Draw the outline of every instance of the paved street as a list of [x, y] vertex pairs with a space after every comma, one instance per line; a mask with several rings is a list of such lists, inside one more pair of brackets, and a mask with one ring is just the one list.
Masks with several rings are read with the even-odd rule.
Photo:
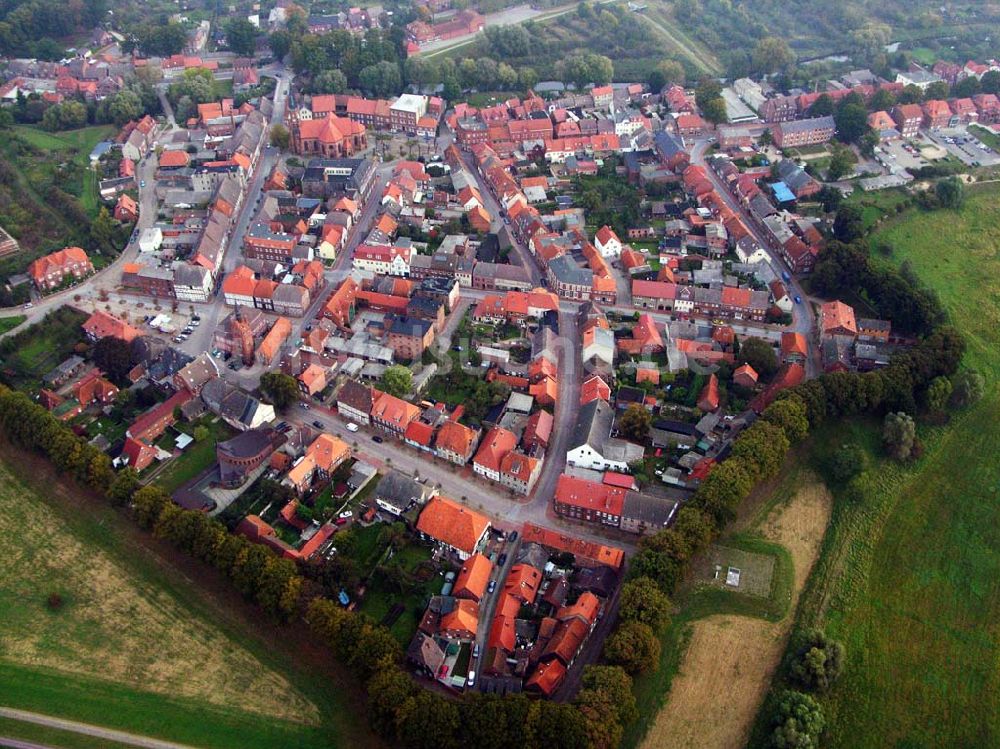
[[798, 296], [803, 300], [803, 304], [796, 304], [793, 309], [793, 323], [789, 330], [801, 333], [805, 336], [812, 354], [807, 362], [807, 377], [819, 375], [819, 362], [812, 333], [815, 321], [810, 308], [811, 300], [796, 277], [791, 274], [787, 266], [774, 249], [771, 241], [761, 233], [744, 208], [733, 196], [719, 177], [706, 163], [705, 154], [711, 142], [706, 139], [695, 141], [691, 153], [691, 163], [703, 166], [707, 175], [718, 193], [728, 207], [741, 217], [748, 230], [761, 247], [767, 248], [771, 259], [771, 267], [780, 279], [787, 273], [792, 280], [785, 283], [791, 296]]

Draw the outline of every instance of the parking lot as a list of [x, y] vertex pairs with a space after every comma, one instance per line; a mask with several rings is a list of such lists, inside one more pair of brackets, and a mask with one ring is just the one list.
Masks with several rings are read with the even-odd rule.
[[964, 127], [950, 128], [930, 131], [927, 136], [939, 146], [943, 148], [969, 166], [994, 166], [1000, 164], [1000, 155], [981, 142]]

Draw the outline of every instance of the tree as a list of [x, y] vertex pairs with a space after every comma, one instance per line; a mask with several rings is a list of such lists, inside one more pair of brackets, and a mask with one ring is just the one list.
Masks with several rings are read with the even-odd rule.
[[457, 749], [460, 718], [458, 706], [451, 701], [423, 689], [418, 689], [415, 694], [402, 702], [398, 707], [396, 714], [397, 731], [400, 745], [409, 749]]
[[890, 456], [899, 461], [908, 460], [913, 454], [916, 443], [916, 427], [912, 417], [905, 413], [897, 412], [887, 414], [884, 421], [882, 435], [883, 443]]
[[115, 224], [110, 213], [107, 208], [102, 206], [99, 211], [97, 216], [91, 224], [90, 229], [90, 237], [92, 246], [102, 251], [110, 251], [114, 249], [113, 244], [115, 232]]
[[268, 43], [275, 58], [281, 60], [288, 54], [292, 46], [293, 38], [290, 32], [285, 29], [278, 29], [271, 33], [268, 39]]
[[761, 39], [755, 46], [751, 54], [751, 63], [753, 72], [759, 75], [768, 75], [788, 68], [795, 61], [795, 56], [785, 40], [771, 36]]
[[970, 98], [982, 92], [982, 83], [976, 78], [971, 76], [958, 82], [951, 88], [951, 96], [958, 98]]
[[208, 428], [203, 425], [198, 425], [193, 431], [193, 437], [196, 442], [203, 442], [210, 436], [210, 432]]
[[740, 364], [749, 364], [758, 374], [762, 378], [766, 380], [773, 376], [778, 371], [778, 362], [773, 346], [765, 340], [757, 337], [751, 337], [741, 341], [740, 352], [736, 362]]
[[108, 100], [108, 115], [114, 123], [119, 127], [132, 120], [138, 119], [143, 114], [143, 105], [139, 96], [130, 89], [122, 89]]
[[828, 637], [822, 630], [814, 629], [802, 635], [790, 650], [789, 676], [805, 689], [816, 691], [826, 691], [841, 674], [844, 663], [844, 648], [841, 643]]
[[913, 84], [907, 84], [897, 97], [897, 102], [900, 104], [909, 104], [920, 103], [923, 98], [923, 91], [917, 86]]
[[1000, 71], [994, 70], [990, 70], [983, 75], [979, 82], [982, 93], [993, 94], [1000, 94]]
[[130, 346], [122, 339], [112, 336], [106, 336], [95, 343], [92, 357], [95, 363], [113, 382], [124, 384], [127, 380], [127, 375], [132, 366]]
[[647, 577], [638, 577], [627, 582], [622, 586], [620, 599], [619, 614], [622, 621], [635, 621], [645, 624], [655, 630], [660, 630], [669, 622], [671, 603], [668, 597], [660, 590], [655, 581]]
[[866, 458], [864, 450], [855, 443], [845, 443], [836, 449], [829, 458], [829, 471], [831, 479], [839, 485], [846, 485], [865, 470]]
[[964, 199], [964, 185], [958, 177], [952, 176], [937, 182], [935, 186], [935, 194], [940, 204], [943, 208], [956, 209], [960, 208]]
[[869, 104], [870, 108], [874, 111], [888, 111], [896, 104], [896, 98], [892, 91], [882, 88], [878, 88], [874, 93]]
[[870, 130], [867, 120], [867, 111], [862, 104], [848, 103], [838, 107], [834, 114], [834, 118], [838, 139], [845, 143], [857, 143]]
[[238, 55], [249, 56], [255, 52], [258, 30], [246, 17], [237, 17], [229, 20], [224, 27], [227, 42], [230, 50]]
[[793, 395], [775, 401], [766, 408], [762, 415], [763, 419], [782, 428], [790, 442], [795, 444], [803, 440], [808, 435], [809, 425], [805, 403], [798, 397]]
[[948, 404], [953, 392], [953, 383], [946, 377], [942, 376], [938, 376], [929, 383], [925, 396], [926, 405], [929, 410], [934, 413], [938, 413], [943, 412]]
[[985, 387], [985, 381], [982, 375], [975, 370], [963, 369], [956, 373], [952, 379], [953, 388], [951, 398], [951, 405], [956, 408], [964, 409], [973, 405], [983, 398]]
[[381, 383], [383, 390], [391, 395], [398, 397], [403, 397], [410, 393], [412, 389], [412, 372], [408, 367], [397, 364], [387, 368], [383, 374]]
[[835, 238], [843, 243], [850, 243], [863, 236], [864, 230], [863, 215], [860, 207], [853, 204], [844, 204], [839, 208], [834, 220], [833, 231]]
[[705, 119], [714, 124], [722, 124], [728, 122], [728, 117], [724, 100], [721, 96], [708, 100], [701, 109]]
[[604, 655], [608, 662], [622, 667], [630, 674], [640, 673], [656, 667], [660, 654], [660, 644], [653, 631], [648, 625], [637, 621], [626, 621], [621, 623], [613, 634], [607, 639], [604, 649]]
[[603, 747], [614, 747], [620, 744], [624, 726], [635, 720], [637, 713], [632, 688], [632, 680], [621, 667], [589, 665], [584, 668], [582, 690], [578, 693], [575, 703], [584, 720], [588, 741], [582, 742], [578, 746]]
[[539, 76], [536, 70], [532, 67], [525, 66], [518, 69], [518, 79], [519, 85], [522, 90], [527, 91], [534, 88], [537, 84], [539, 80]]
[[[312, 89], [315, 94], [340, 94], [345, 92], [348, 87], [348, 82], [346, 77], [342, 71], [337, 69], [323, 70], [313, 78]], [[421, 59], [419, 58], [410, 58], [413, 59]]]
[[275, 123], [271, 128], [270, 135], [270, 142], [272, 146], [282, 150], [288, 150], [291, 143], [291, 135], [287, 127], [279, 123]]
[[279, 372], [266, 372], [261, 376], [260, 385], [261, 390], [279, 410], [285, 410], [299, 400], [300, 391], [296, 380], [289, 375]]
[[836, 181], [840, 179], [845, 175], [851, 173], [854, 165], [858, 160], [851, 149], [843, 146], [834, 146], [828, 168], [828, 172], [827, 176], [829, 181]]
[[771, 720], [772, 724], [771, 745], [777, 749], [818, 749], [820, 737], [825, 726], [825, 720], [819, 704], [810, 696], [801, 692], [789, 690], [780, 694], [774, 701]]
[[637, 404], [632, 404], [625, 411], [619, 421], [618, 428], [620, 433], [629, 438], [642, 443], [648, 435], [652, 422], [652, 416], [645, 408]]
[[949, 86], [944, 80], [931, 83], [924, 91], [924, 99], [929, 101], [934, 100], [945, 99], [949, 97]]
[[829, 116], [834, 113], [834, 103], [832, 97], [824, 93], [817, 98], [809, 108], [808, 113], [810, 117], [816, 117]]
[[358, 75], [358, 80], [360, 87], [370, 94], [376, 97], [386, 97], [399, 92], [402, 88], [402, 79], [399, 66], [393, 62], [384, 60], [374, 65], [370, 65], [361, 69]]
[[[684, 68], [682, 64], [676, 60], [668, 58], [659, 62], [654, 70], [662, 76], [665, 85], [677, 84], [683, 85], [686, 77]], [[655, 88], [654, 93], [660, 90]]]
[[130, 502], [135, 491], [139, 488], [140, 484], [138, 473], [131, 467], [126, 467], [118, 472], [113, 482], [107, 492], [107, 497], [113, 506], [121, 507], [126, 505]]

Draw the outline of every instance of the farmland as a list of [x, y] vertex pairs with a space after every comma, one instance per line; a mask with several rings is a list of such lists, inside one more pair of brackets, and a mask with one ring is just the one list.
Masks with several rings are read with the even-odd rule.
[[[95, 499], [80, 496], [80, 490], [62, 484], [44, 461], [0, 445], [0, 537], [6, 566], [0, 576], [0, 690], [7, 705], [207, 747], [336, 746], [349, 742], [367, 744], [368, 737], [346, 717], [357, 713], [343, 700], [338, 673], [325, 673], [329, 665], [294, 665], [318, 660], [306, 637], [286, 631], [277, 645], [271, 627], [233, 596], [222, 582], [218, 587], [204, 569], [179, 569], [185, 562], [170, 559], [127, 521]], [[87, 746], [73, 739], [64, 746]]]
[[993, 746], [1000, 742], [1000, 712], [997, 699], [998, 617], [1000, 610], [1000, 465], [994, 457], [1000, 433], [1000, 392], [997, 387], [1000, 261], [994, 251], [1000, 236], [996, 186], [974, 190], [960, 210], [911, 211], [886, 224], [875, 237], [895, 248], [890, 262], [907, 262], [916, 274], [937, 291], [954, 324], [967, 336], [966, 363], [986, 376], [986, 397], [967, 412], [955, 414], [947, 426], [920, 426], [924, 455], [912, 465], [900, 465], [883, 458], [875, 422], [830, 425], [812, 436], [813, 452], [821, 457], [825, 445], [854, 441], [867, 450], [869, 466], [851, 499], [837, 493], [832, 526], [800, 607], [802, 626], [821, 626], [847, 647], [846, 672], [822, 701], [828, 724], [824, 747], [923, 747]]

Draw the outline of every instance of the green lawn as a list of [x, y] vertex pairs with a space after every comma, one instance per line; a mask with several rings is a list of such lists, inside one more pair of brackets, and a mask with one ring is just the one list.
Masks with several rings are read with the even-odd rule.
[[27, 318], [23, 315], [13, 315], [15, 316], [4, 317], [0, 318], [0, 334], [8, 332], [24, 322]]
[[983, 747], [1000, 745], [1000, 670], [1000, 467], [995, 446], [1000, 438], [1000, 356], [997, 352], [1000, 318], [1000, 258], [995, 251], [1000, 238], [1000, 211], [996, 186], [975, 189], [960, 211], [911, 212], [885, 226], [878, 236], [895, 246], [892, 262], [908, 261], [916, 273], [938, 292], [953, 321], [968, 337], [966, 364], [982, 371], [987, 379], [987, 396], [969, 412], [956, 414], [947, 426], [919, 430], [926, 451], [913, 466], [901, 466], [881, 458], [877, 424], [863, 422], [832, 426], [812, 437], [819, 447], [852, 439], [867, 447], [872, 465], [861, 481], [861, 499], [852, 501], [838, 496], [832, 524], [800, 609], [803, 626], [820, 625], [847, 646], [846, 674], [822, 700], [827, 716], [826, 747]]
[[[203, 418], [194, 424], [179, 424], [178, 429], [191, 434], [197, 426], [205, 426], [209, 431], [209, 436], [203, 440], [193, 442], [176, 458], [156, 475], [155, 482], [171, 493], [212, 466], [216, 461], [216, 442], [228, 439], [234, 435], [234, 431], [226, 424], [218, 419]], [[168, 431], [165, 436], [170, 447], [174, 444], [175, 433]]]
[[1000, 136], [994, 131], [978, 125], [971, 125], [969, 130], [975, 137], [995, 151], [1000, 151]]
[[858, 205], [862, 211], [862, 219], [866, 231], [872, 229], [879, 220], [895, 214], [897, 206], [908, 199], [908, 194], [904, 188], [894, 188], [872, 192], [865, 192], [858, 189], [845, 200], [849, 203]]
[[[4, 705], [163, 738], [200, 747], [239, 748], [290, 746], [322, 748], [371, 743], [365, 729], [351, 717], [360, 714], [342, 674], [298, 652], [295, 636], [276, 639], [277, 629], [237, 602], [225, 582], [214, 583], [214, 574], [197, 567], [182, 570], [149, 546], [149, 539], [126, 518], [74, 487], [63, 485], [44, 460], [0, 448], [0, 551], [6, 561], [0, 579], [0, 701]], [[65, 740], [51, 740], [28, 727], [12, 734], [70, 748], [94, 746], [67, 734]], [[63, 605], [54, 612], [45, 602], [52, 591], [62, 595]]]

